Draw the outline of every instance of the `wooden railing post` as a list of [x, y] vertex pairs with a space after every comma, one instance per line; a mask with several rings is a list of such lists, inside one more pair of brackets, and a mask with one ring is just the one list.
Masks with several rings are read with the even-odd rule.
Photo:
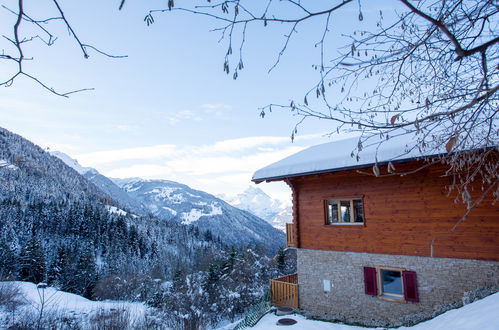
[[296, 243], [294, 240], [294, 228], [292, 223], [287, 223], [286, 226], [286, 247], [296, 247]]
[[298, 293], [297, 274], [292, 274], [290, 275], [271, 280], [270, 283], [270, 300], [272, 305], [284, 307], [289, 307], [298, 308]]

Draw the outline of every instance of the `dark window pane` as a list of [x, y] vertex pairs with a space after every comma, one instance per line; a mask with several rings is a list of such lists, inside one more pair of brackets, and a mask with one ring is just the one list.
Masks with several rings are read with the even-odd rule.
[[328, 201], [327, 204], [327, 224], [338, 223], [338, 206], [336, 201]]
[[363, 208], [362, 204], [362, 200], [358, 199], [359, 200], [353, 200], [354, 212], [354, 221], [359, 223], [364, 222]]
[[402, 288], [401, 273], [400, 271], [388, 270], [381, 270], [382, 282], [383, 293], [391, 294], [395, 294], [402, 295]]
[[350, 206], [350, 201], [348, 200], [342, 201], [344, 200], [340, 201], [341, 205], [341, 222], [351, 222], [350, 213], [351, 213]]

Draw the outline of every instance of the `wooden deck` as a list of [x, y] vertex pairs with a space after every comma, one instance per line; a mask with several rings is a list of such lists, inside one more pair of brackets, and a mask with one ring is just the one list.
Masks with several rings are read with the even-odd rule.
[[298, 276], [297, 273], [270, 280], [270, 300], [271, 304], [276, 306], [283, 307], [287, 307], [298, 308]]

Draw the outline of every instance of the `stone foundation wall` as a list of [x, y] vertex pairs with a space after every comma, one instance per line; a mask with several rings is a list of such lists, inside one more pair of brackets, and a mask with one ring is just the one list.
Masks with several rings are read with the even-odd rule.
[[[433, 317], [452, 308], [458, 307], [499, 290], [499, 262], [463, 259], [419, 257], [409, 256], [301, 249], [297, 249], [297, 265], [300, 309], [312, 317], [370, 326], [382, 326], [391, 327], [414, 324]], [[403, 268], [417, 272], [419, 303], [387, 301], [364, 293], [364, 275], [362, 269], [366, 267], [390, 267]], [[330, 292], [324, 290], [324, 279], [330, 283]]]

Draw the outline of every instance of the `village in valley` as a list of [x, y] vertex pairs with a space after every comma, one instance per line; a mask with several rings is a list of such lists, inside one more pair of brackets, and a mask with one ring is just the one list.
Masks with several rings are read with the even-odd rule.
[[370, 0], [300, 1], [201, 0], [133, 2], [129, 0], [77, 3], [64, 0], [0, 0], [0, 198], [0, 329], [150, 329], [183, 330], [297, 329], [306, 330], [413, 329], [495, 330], [499, 328], [499, 67], [499, 8], [494, 1]]

